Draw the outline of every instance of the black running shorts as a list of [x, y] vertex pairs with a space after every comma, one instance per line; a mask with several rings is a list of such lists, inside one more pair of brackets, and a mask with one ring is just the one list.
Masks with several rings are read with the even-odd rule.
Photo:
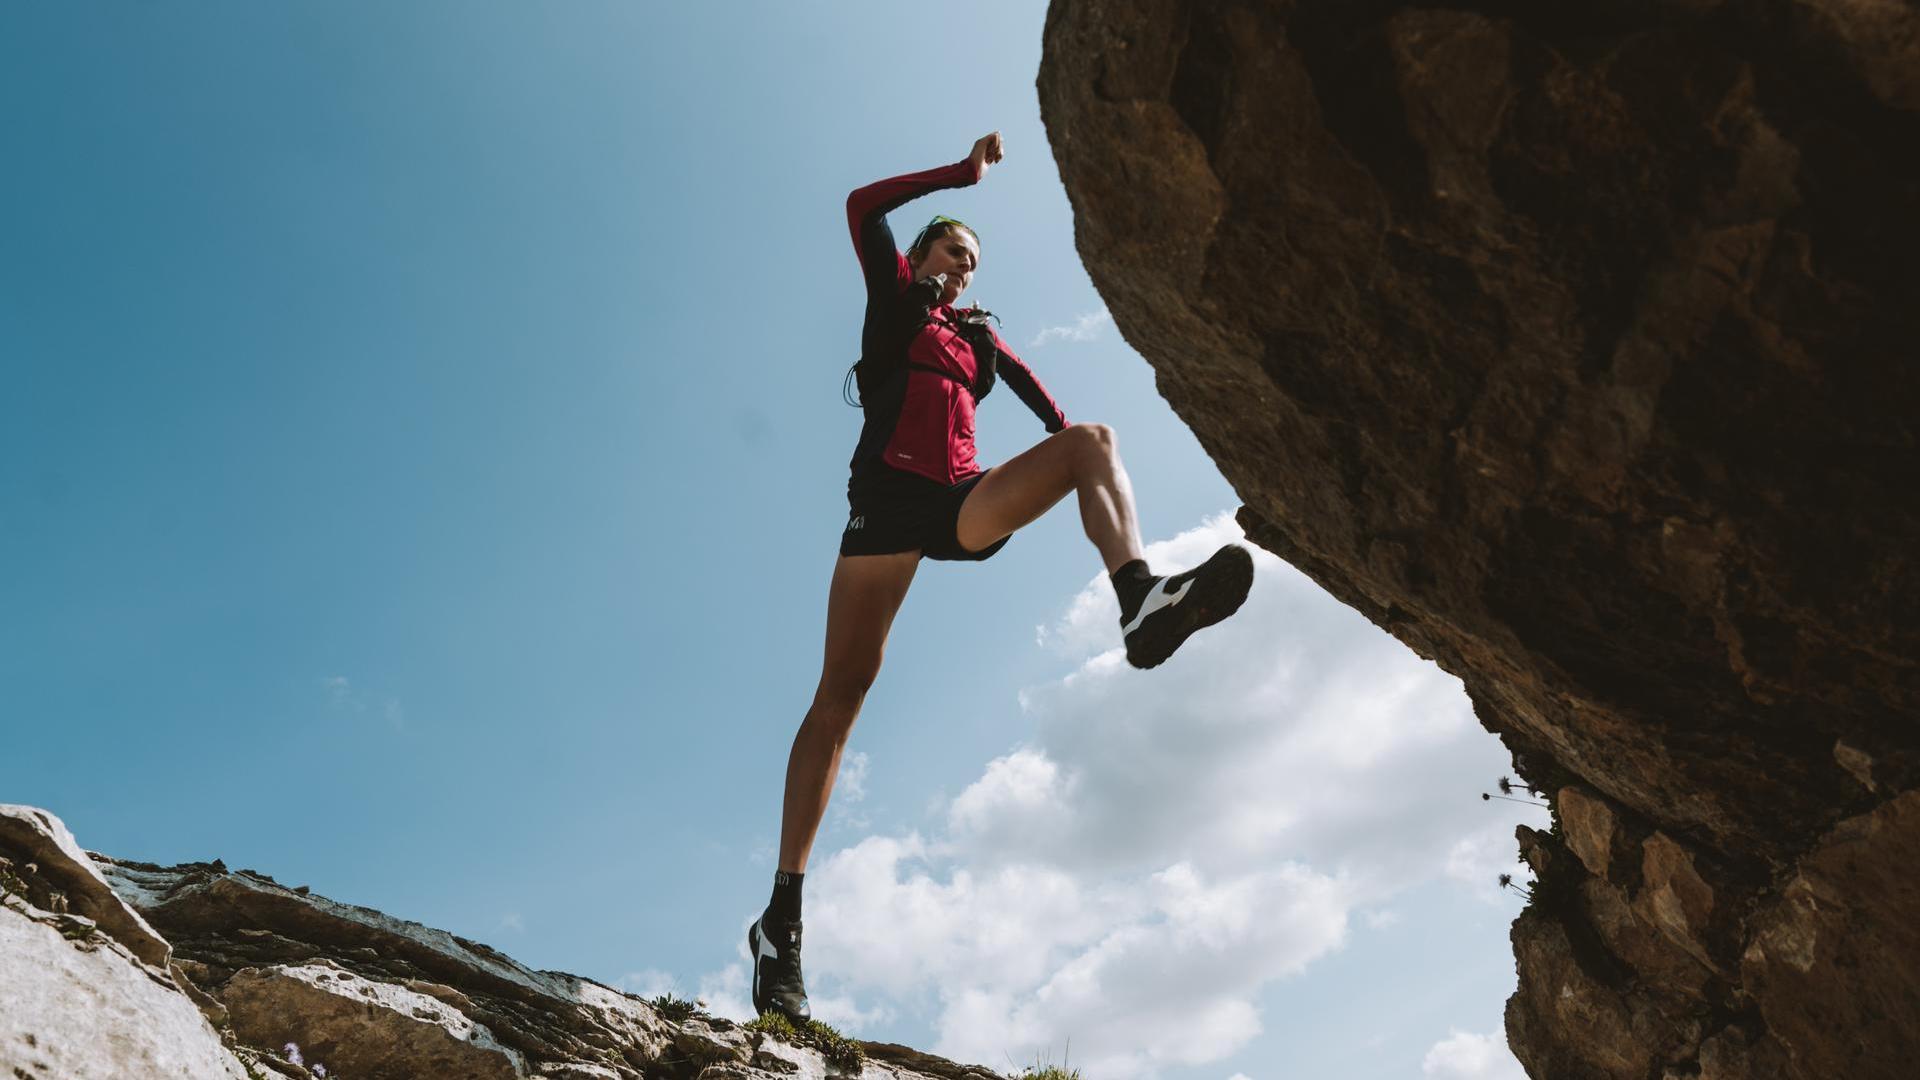
[[1011, 537], [1003, 537], [979, 553], [963, 550], [957, 539], [957, 522], [961, 506], [969, 492], [986, 475], [984, 471], [951, 486], [883, 465], [849, 488], [849, 518], [840, 543], [840, 555], [866, 555], [887, 554], [919, 549], [925, 558], [954, 561], [982, 561], [997, 553]]

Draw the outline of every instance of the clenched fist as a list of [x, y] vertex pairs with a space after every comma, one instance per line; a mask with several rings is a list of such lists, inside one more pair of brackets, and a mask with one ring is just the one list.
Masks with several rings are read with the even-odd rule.
[[977, 176], [983, 178], [989, 166], [1002, 160], [1004, 154], [1002, 137], [997, 131], [982, 137], [976, 141], [970, 153], [969, 158], [975, 168]]

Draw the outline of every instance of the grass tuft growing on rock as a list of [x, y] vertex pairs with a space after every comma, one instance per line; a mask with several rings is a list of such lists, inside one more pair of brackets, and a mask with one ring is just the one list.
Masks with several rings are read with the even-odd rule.
[[817, 1050], [831, 1064], [841, 1070], [857, 1074], [864, 1068], [865, 1051], [858, 1042], [847, 1038], [830, 1026], [818, 1020], [810, 1020], [802, 1027], [796, 1027], [784, 1016], [775, 1012], [768, 1012], [746, 1025], [745, 1029]]
[[677, 997], [668, 991], [646, 1001], [667, 1020], [678, 1023], [690, 1019], [701, 1012], [698, 1002]]
[[1065, 1058], [1060, 1066], [1051, 1063], [1050, 1054], [1045, 1054], [1013, 1076], [1013, 1080], [1083, 1080], [1080, 1071], [1066, 1067]]

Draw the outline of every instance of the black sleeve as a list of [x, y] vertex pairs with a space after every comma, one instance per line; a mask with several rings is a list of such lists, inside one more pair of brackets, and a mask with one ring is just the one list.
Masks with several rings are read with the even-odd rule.
[[1004, 339], [995, 332], [993, 340], [1000, 353], [997, 365], [997, 374], [1042, 422], [1046, 432], [1055, 433], [1069, 425], [1056, 402], [1026, 364], [1006, 346]]
[[906, 282], [900, 253], [885, 215], [907, 202], [935, 190], [971, 185], [980, 179], [969, 159], [943, 167], [881, 180], [853, 191], [846, 200], [849, 226], [870, 298], [892, 298]]

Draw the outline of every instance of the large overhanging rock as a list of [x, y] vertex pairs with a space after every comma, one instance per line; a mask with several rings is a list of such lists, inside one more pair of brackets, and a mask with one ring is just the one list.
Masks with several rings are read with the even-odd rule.
[[1523, 981], [1507, 1012], [1513, 1048], [1535, 1076], [1905, 1075], [1920, 1039], [1910, 1008], [1920, 995], [1911, 889], [1859, 868], [1898, 860], [1913, 842], [1911, 817], [1889, 807], [1920, 781], [1920, 452], [1920, 13], [1896, 0], [1670, 0], [1422, 5], [1361, 0], [1054, 0], [1038, 90], [1087, 268], [1119, 327], [1242, 499], [1246, 532], [1466, 683], [1483, 724], [1503, 737], [1530, 783], [1560, 800], [1560, 828], [1522, 838], [1541, 881], [1514, 933]]

